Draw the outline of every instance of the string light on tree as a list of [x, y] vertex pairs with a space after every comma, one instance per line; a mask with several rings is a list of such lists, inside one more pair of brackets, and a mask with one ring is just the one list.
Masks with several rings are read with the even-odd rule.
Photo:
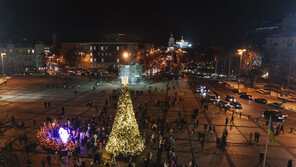
[[115, 156], [121, 156], [125, 157], [136, 156], [140, 154], [145, 148], [144, 144], [144, 140], [140, 134], [137, 122], [135, 116], [131, 99], [127, 85], [128, 81], [128, 77], [122, 77], [122, 81], [123, 85], [122, 90], [122, 94], [119, 99], [118, 104], [118, 109], [110, 135], [106, 147], [106, 151]]

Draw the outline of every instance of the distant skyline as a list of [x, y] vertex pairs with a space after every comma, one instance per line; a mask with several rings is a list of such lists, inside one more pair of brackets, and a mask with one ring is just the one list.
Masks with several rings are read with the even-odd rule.
[[276, 23], [281, 21], [283, 17], [295, 12], [296, 1], [290, 0], [260, 0], [256, 1], [242, 0], [231, 0], [227, 1], [215, 0], [186, 0], [182, 1], [178, 0], [143, 0], [139, 1], [129, 0], [122, 1], [110, 0], [106, 1], [100, 0], [50, 0], [46, 1], [38, 0], [27, 0], [23, 1], [7, 0], [0, 0], [0, 40], [1, 44], [5, 44], [9, 40], [14, 38], [27, 37], [34, 41], [39, 41], [50, 42], [52, 33], [57, 33], [60, 41], [98, 40], [103, 38], [105, 34], [112, 33], [125, 33], [138, 36], [144, 41], [150, 41], [166, 45], [171, 32], [178, 38], [182, 36], [194, 44], [207, 44], [212, 43], [226, 45], [236, 43], [243, 41], [247, 33], [253, 30], [262, 22], [268, 21], [272, 23]]

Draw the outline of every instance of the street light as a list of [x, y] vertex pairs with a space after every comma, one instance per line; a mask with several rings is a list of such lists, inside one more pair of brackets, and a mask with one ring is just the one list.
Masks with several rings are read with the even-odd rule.
[[124, 52], [123, 55], [124, 60], [127, 64], [127, 61], [129, 57], [129, 53], [128, 52]]
[[128, 54], [129, 53], [125, 52], [124, 51], [123, 56], [126, 60], [128, 58]]
[[5, 53], [1, 53], [2, 67], [2, 73], [4, 77], [4, 67], [3, 60], [3, 56], [7, 54]]
[[245, 51], [246, 53], [246, 49], [239, 49], [237, 50], [239, 55], [240, 55], [240, 61], [239, 72], [238, 85], [238, 89], [239, 91], [240, 78], [241, 74], [241, 70], [242, 56]]

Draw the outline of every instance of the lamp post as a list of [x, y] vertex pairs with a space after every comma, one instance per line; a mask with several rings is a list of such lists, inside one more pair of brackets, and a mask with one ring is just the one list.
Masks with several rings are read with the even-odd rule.
[[123, 57], [126, 63], [127, 63], [127, 61], [129, 57], [129, 53], [128, 52], [124, 52], [123, 55]]
[[4, 77], [4, 70], [3, 57], [5, 54], [6, 53], [1, 53], [2, 66], [2, 73]]
[[246, 53], [246, 49], [240, 49], [239, 48], [238, 53], [240, 56], [240, 61], [239, 72], [238, 85], [238, 91], [239, 89], [240, 80], [241, 74], [241, 70], [242, 56], [245, 51]]

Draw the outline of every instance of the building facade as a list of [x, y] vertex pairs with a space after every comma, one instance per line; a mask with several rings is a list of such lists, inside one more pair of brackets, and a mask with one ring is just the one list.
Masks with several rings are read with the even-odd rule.
[[129, 63], [135, 59], [138, 48], [138, 43], [126, 42], [92, 42], [90, 43], [61, 43], [61, 55], [63, 60], [62, 62], [67, 65], [80, 68], [106, 68], [113, 65], [114, 68], [118, 68], [118, 64], [122, 64]]
[[284, 18], [279, 31], [275, 34], [272, 36], [266, 38], [266, 56], [267, 56], [273, 59], [278, 59], [283, 57], [290, 58], [294, 57], [296, 53], [296, 32], [295, 27], [296, 29], [296, 24], [294, 20], [296, 19], [296, 14], [292, 15], [289, 15], [291, 16]]
[[265, 60], [274, 70], [272, 74], [273, 78], [282, 85], [284, 85], [284, 88], [289, 88], [291, 83], [295, 86], [295, 80], [292, 80], [296, 77], [295, 73], [296, 67], [295, 68], [296, 60], [296, 29], [295, 31], [296, 25], [295, 21], [296, 17], [296, 13], [283, 19], [280, 29], [279, 33], [276, 34], [271, 37], [266, 38]]
[[176, 41], [176, 47], [180, 49], [192, 48], [190, 47], [192, 47], [192, 43], [191, 45], [187, 40], [184, 40], [183, 35], [179, 41]]
[[10, 74], [16, 73], [33, 72], [40, 72], [43, 70], [44, 66], [44, 60], [46, 52], [48, 52], [49, 51], [45, 48], [49, 48], [48, 47], [41, 43], [36, 43], [38, 44], [27, 45], [27, 46], [11, 44], [7, 44], [7, 46], [3, 51], [3, 53], [1, 52], [3, 55], [3, 64], [5, 73]]
[[193, 47], [191, 46], [193, 45], [186, 40], [185, 41], [182, 35], [181, 39], [175, 42], [175, 40], [172, 34], [171, 35], [168, 42], [168, 46], [167, 50], [171, 52], [174, 52], [176, 48], [177, 49], [185, 49]]

